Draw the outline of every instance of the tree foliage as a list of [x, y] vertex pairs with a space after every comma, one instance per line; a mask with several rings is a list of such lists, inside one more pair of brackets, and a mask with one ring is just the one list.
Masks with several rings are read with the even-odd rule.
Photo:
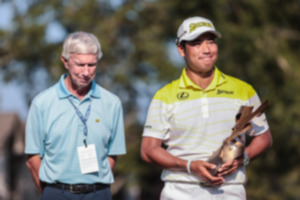
[[70, 1], [54, 0], [50, 1], [40, 0], [28, 1], [29, 6], [27, 12], [20, 12], [15, 4], [15, 16], [10, 29], [0, 31], [0, 55], [1, 73], [5, 75], [6, 80], [17, 79], [22, 85], [26, 85], [29, 103], [37, 92], [33, 73], [41, 68], [46, 70], [50, 78], [48, 85], [53, 84], [65, 70], [60, 62], [62, 41], [54, 42], [49, 42], [45, 36], [49, 23], [56, 22], [68, 33], [81, 30], [91, 32], [97, 36], [101, 43], [104, 55], [99, 64], [97, 75], [97, 82], [118, 95], [122, 100], [125, 112], [127, 147], [128, 152], [126, 156], [121, 156], [118, 162], [116, 174], [125, 177], [126, 181], [124, 188], [135, 181], [141, 189], [141, 199], [157, 199], [161, 184], [159, 177], [160, 169], [146, 165], [140, 160], [139, 151], [143, 122], [149, 102], [156, 89], [171, 80], [178, 77], [184, 65], [180, 62], [177, 54], [170, 54], [170, 48], [174, 49], [177, 29], [184, 18], [192, 16], [202, 16], [211, 19], [216, 27], [222, 34], [223, 38], [218, 40], [219, 50], [219, 57], [217, 65], [223, 72], [241, 79], [253, 85], [262, 99], [269, 99], [270, 105], [267, 114], [270, 127], [274, 142], [273, 148], [267, 151], [263, 156], [252, 162], [247, 169], [248, 181], [246, 185], [247, 189], [248, 199], [300, 199], [300, 162], [299, 158], [300, 106], [299, 102], [300, 98], [300, 71], [299, 67], [300, 59], [300, 2], [296, 0], [245, 1], [231, 0], [212, 1], [210, 0], [194, 1], [164, 0], [132, 0], [114, 1], [94, 0], [84, 1], [76, 0]]

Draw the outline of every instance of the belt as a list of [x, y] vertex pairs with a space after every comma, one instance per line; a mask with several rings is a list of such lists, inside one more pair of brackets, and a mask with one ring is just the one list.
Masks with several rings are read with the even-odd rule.
[[48, 186], [60, 189], [67, 191], [68, 191], [71, 193], [76, 193], [78, 194], [83, 193], [87, 193], [94, 192], [95, 191], [104, 189], [110, 187], [110, 186], [111, 185], [98, 183], [94, 184], [72, 184], [56, 183], [52, 184], [46, 183], [46, 186]]

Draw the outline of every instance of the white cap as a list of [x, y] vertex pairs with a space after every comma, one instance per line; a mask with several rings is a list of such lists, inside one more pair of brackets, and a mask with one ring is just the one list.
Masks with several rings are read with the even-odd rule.
[[199, 36], [203, 34], [208, 32], [213, 34], [217, 37], [220, 38], [222, 37], [220, 33], [215, 30], [213, 23], [209, 20], [205, 18], [201, 17], [190, 17], [183, 21], [183, 22], [178, 29], [177, 34], [176, 44], [178, 44], [182, 41], [191, 41], [195, 39]]

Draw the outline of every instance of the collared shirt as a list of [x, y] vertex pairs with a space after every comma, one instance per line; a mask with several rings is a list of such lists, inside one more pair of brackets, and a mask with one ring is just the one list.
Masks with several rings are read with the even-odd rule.
[[[40, 180], [49, 183], [61, 182], [70, 184], [81, 183], [104, 183], [109, 184], [114, 181], [108, 159], [108, 155], [118, 155], [126, 153], [123, 119], [123, 113], [121, 103], [118, 97], [98, 85], [93, 81], [89, 92], [81, 101], [75, 96], [69, 92], [64, 83], [66, 74], [61, 77], [59, 82], [53, 86], [37, 95], [33, 100], [30, 108], [26, 125], [26, 139], [25, 154], [40, 154], [42, 161], [39, 173]], [[73, 104], [79, 109], [81, 113], [85, 113], [91, 102], [91, 109], [89, 117], [86, 123], [88, 128], [87, 144], [95, 144], [96, 148], [99, 168], [98, 172], [87, 174], [81, 174], [77, 150], [78, 146], [83, 146], [84, 132], [84, 125], [67, 97], [71, 96]]]
[[[165, 86], [156, 93], [150, 105], [146, 122], [144, 129], [143, 136], [158, 138], [163, 140], [163, 142], [167, 147], [167, 151], [171, 154], [182, 159], [203, 160], [207, 160], [211, 154], [221, 146], [224, 140], [231, 134], [235, 121], [235, 116], [242, 105], [258, 107], [260, 105], [260, 101], [254, 89], [248, 84], [238, 79], [224, 74], [215, 67], [213, 80], [209, 86], [204, 90], [199, 87], [188, 78], [185, 68], [180, 78]], [[198, 176], [184, 172], [164, 170], [162, 174], [162, 180], [166, 181], [199, 182], [202, 181]], [[264, 133], [269, 128], [264, 114], [252, 121], [255, 130], [250, 134], [257, 135]], [[241, 167], [237, 173], [226, 177], [228, 183], [243, 183], [245, 180], [244, 168]]]

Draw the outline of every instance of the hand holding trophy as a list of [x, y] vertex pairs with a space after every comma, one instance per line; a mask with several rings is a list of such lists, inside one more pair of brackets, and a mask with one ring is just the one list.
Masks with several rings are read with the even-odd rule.
[[266, 100], [253, 112], [252, 113], [253, 107], [251, 106], [242, 106], [236, 116], [236, 123], [230, 136], [224, 140], [222, 146], [209, 157], [208, 162], [217, 165], [217, 168], [209, 172], [213, 175], [214, 175], [216, 174], [218, 169], [225, 163], [231, 160], [236, 159], [243, 158], [244, 154], [245, 146], [245, 142], [241, 135], [245, 133], [250, 132], [252, 129], [251, 120], [255, 117], [259, 116], [266, 110], [268, 105], [268, 101]]

